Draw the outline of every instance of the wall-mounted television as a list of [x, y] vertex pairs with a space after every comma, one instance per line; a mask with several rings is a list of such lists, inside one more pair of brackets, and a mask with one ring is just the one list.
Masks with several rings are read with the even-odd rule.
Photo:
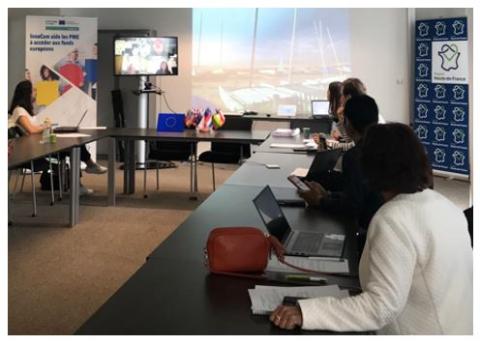
[[114, 74], [117, 76], [153, 76], [178, 75], [178, 41], [177, 37], [118, 37], [114, 39]]

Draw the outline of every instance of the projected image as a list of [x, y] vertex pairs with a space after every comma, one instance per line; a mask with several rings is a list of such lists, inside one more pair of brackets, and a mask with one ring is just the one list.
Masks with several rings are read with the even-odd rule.
[[177, 67], [178, 50], [177, 49], [177, 37], [128, 37], [126, 38], [117, 38], [114, 43], [115, 57], [115, 75], [174, 75], [178, 74]]
[[345, 79], [351, 75], [350, 53], [349, 22], [347, 9], [270, 9], [266, 8], [254, 9], [205, 9], [193, 9], [192, 90], [193, 94], [192, 107], [220, 107], [225, 112], [242, 112], [246, 110], [275, 114], [279, 105], [296, 105], [297, 113], [311, 113], [311, 99], [325, 99], [328, 85], [331, 81]]

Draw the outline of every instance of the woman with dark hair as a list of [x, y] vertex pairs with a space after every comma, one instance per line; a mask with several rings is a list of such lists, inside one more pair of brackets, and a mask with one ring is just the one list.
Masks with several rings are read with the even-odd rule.
[[342, 82], [338, 81], [334, 81], [329, 84], [327, 94], [327, 99], [329, 102], [329, 114], [336, 120], [334, 121], [338, 120], [338, 116], [337, 114], [338, 110], [342, 105], [342, 92], [343, 86]]
[[[10, 107], [8, 112], [10, 113], [9, 121], [17, 125], [28, 135], [42, 133], [44, 129], [48, 128], [52, 125], [48, 123], [39, 124], [35, 116], [34, 111], [33, 103], [35, 99], [36, 92], [29, 80], [25, 80], [19, 83], [18, 83], [15, 89]], [[101, 174], [106, 173], [107, 169], [93, 161], [90, 154], [83, 144], [80, 151], [81, 159], [87, 166], [84, 172], [95, 174]], [[92, 192], [81, 186], [82, 188], [83, 194]]]
[[387, 334], [473, 334], [473, 260], [466, 220], [461, 210], [440, 194], [430, 189], [432, 185], [432, 172], [424, 149], [412, 129], [404, 124], [393, 123], [385, 125], [375, 125], [368, 130], [362, 149], [362, 162], [365, 173], [372, 186], [382, 193], [385, 203], [375, 215], [369, 227], [367, 241], [360, 261], [359, 276], [363, 292], [358, 295], [341, 299], [331, 297], [300, 300], [297, 307], [279, 307], [271, 314], [271, 319], [278, 327], [290, 329], [300, 325], [303, 329], [327, 329], [337, 331], [360, 331], [375, 330]]

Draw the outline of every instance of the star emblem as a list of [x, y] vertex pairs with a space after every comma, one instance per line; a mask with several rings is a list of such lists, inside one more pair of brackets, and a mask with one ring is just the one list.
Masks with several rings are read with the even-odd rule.
[[435, 116], [437, 120], [444, 120], [446, 116], [446, 112], [445, 107], [441, 106], [442, 105], [437, 105], [434, 110]]
[[428, 25], [422, 22], [418, 27], [419, 35], [419, 36], [424, 37], [428, 35], [429, 27]]
[[462, 100], [464, 99], [465, 89], [461, 86], [457, 85], [452, 89], [454, 96], [455, 100]]
[[425, 105], [421, 104], [417, 107], [417, 111], [418, 117], [422, 119], [427, 118], [428, 113], [428, 109]]
[[446, 24], [445, 26], [444, 22], [437, 22], [435, 25], [436, 34], [437, 36], [441, 36], [445, 35], [446, 31]]
[[437, 99], [441, 99], [445, 98], [446, 94], [446, 89], [445, 87], [441, 85], [437, 85], [435, 88], [436, 97]]
[[458, 151], [454, 151], [454, 154], [453, 152], [452, 156], [454, 159], [454, 164], [458, 166], [462, 166], [464, 165], [465, 157], [462, 153]]
[[464, 23], [456, 19], [452, 25], [452, 26], [454, 30], [454, 35], [463, 35], [464, 33], [464, 27], [465, 27]]
[[420, 84], [417, 88], [418, 92], [418, 96], [421, 98], [424, 98], [428, 96], [428, 87], [424, 84]]
[[454, 116], [454, 121], [460, 122], [464, 121], [465, 116], [465, 112], [462, 108], [458, 107], [455, 107], [452, 112]]
[[434, 151], [435, 161], [438, 163], [444, 163], [445, 161], [445, 155], [446, 157], [445, 151], [439, 148], [438, 148]]
[[435, 140], [438, 141], [445, 141], [446, 137], [446, 132], [443, 128], [439, 127], [436, 127], [434, 131], [435, 135]]
[[429, 46], [423, 42], [418, 45], [418, 55], [421, 57], [426, 57], [428, 56]]
[[454, 139], [454, 143], [459, 144], [464, 144], [465, 142], [465, 133], [463, 130], [456, 128], [453, 132]]

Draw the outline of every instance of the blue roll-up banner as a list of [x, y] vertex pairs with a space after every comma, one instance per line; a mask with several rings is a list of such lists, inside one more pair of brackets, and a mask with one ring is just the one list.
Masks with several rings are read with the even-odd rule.
[[468, 59], [467, 17], [416, 21], [415, 59], [414, 112], [413, 122], [415, 131], [426, 149], [433, 169], [463, 175], [469, 175], [469, 130]]

